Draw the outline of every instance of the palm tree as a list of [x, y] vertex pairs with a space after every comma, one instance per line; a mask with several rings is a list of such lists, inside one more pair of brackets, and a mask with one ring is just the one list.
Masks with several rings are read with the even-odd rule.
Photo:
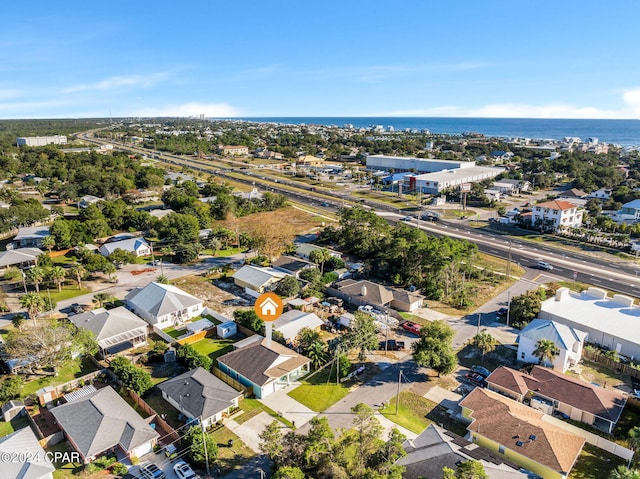
[[168, 284], [169, 282], [168, 277], [162, 274], [156, 277], [156, 282], [160, 284]]
[[110, 300], [112, 296], [110, 294], [106, 293], [98, 293], [94, 295], [93, 300], [93, 301], [98, 303], [100, 308], [102, 308], [105, 302], [109, 301]]
[[308, 347], [307, 355], [311, 362], [313, 368], [318, 369], [325, 361], [325, 349], [323, 343], [319, 341], [315, 341]]
[[36, 317], [38, 313], [44, 310], [45, 304], [43, 297], [37, 293], [31, 292], [25, 294], [20, 297], [20, 302], [21, 306], [27, 309], [30, 318], [36, 321]]
[[107, 262], [104, 266], [102, 270], [108, 277], [109, 281], [113, 281], [113, 277], [112, 275], [116, 272], [116, 268], [114, 264], [110, 262]]
[[20, 331], [25, 320], [25, 318], [24, 314], [21, 313], [15, 314], [11, 320], [12, 325]]
[[56, 243], [54, 237], [50, 235], [43, 238], [41, 242], [43, 247], [47, 248], [50, 256], [52, 251], [52, 250]]
[[59, 292], [61, 292], [61, 287], [64, 282], [66, 278], [66, 273], [65, 269], [60, 266], [55, 266], [50, 269], [48, 273], [48, 277], [56, 284]]
[[607, 479], [640, 479], [640, 471], [636, 469], [629, 469], [624, 465], [619, 465], [618, 467], [610, 472]]
[[485, 354], [492, 351], [496, 348], [496, 341], [494, 337], [490, 333], [486, 332], [478, 333], [473, 339], [473, 345], [482, 351], [482, 359], [484, 359]]
[[318, 249], [312, 251], [309, 255], [309, 259], [316, 264], [321, 265], [321, 274], [325, 273], [324, 272], [324, 266], [325, 262], [329, 260], [331, 256], [330, 252], [325, 249]]
[[79, 263], [75, 263], [71, 266], [70, 270], [71, 274], [73, 274], [76, 278], [77, 283], [78, 285], [78, 289], [82, 289], [82, 280], [86, 274], [87, 272], [86, 268], [81, 264]]
[[552, 340], [548, 339], [539, 339], [536, 344], [536, 348], [532, 354], [539, 358], [541, 364], [552, 364], [555, 357], [559, 352], [558, 348]]
[[43, 282], [45, 275], [44, 269], [40, 267], [36, 266], [27, 270], [26, 275], [27, 279], [35, 286], [37, 294], [39, 292], [39, 285]]

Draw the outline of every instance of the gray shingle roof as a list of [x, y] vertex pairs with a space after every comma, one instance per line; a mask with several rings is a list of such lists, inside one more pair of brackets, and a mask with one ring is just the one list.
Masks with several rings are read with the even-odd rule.
[[123, 450], [129, 451], [158, 437], [158, 433], [149, 426], [142, 417], [137, 414], [116, 391], [109, 387], [105, 387], [94, 393], [72, 402], [50, 409], [59, 424], [77, 447], [79, 452], [86, 458], [97, 455], [119, 444]]
[[48, 477], [55, 469], [52, 463], [45, 460], [45, 454], [30, 426], [26, 427], [6, 436], [0, 438], [0, 454], [8, 453], [14, 457], [28, 457], [29, 461], [3, 461], [0, 471], [0, 476], [4, 479], [40, 479], [44, 477]]
[[0, 253], [0, 267], [9, 266], [26, 262], [35, 261], [37, 257], [43, 254], [43, 251], [38, 248], [17, 248], [19, 249], [10, 250]]
[[201, 304], [203, 301], [180, 289], [172, 285], [163, 284], [152, 282], [143, 288], [137, 288], [130, 292], [125, 298], [127, 303], [131, 304], [136, 311], [145, 311], [156, 318], [197, 305]]
[[[69, 319], [76, 327], [88, 330], [94, 333], [101, 347], [105, 348], [114, 345], [108, 340], [117, 336], [121, 337], [122, 341], [126, 341], [128, 337], [127, 333], [142, 328], [146, 329], [149, 324], [122, 306], [109, 310], [101, 308], [88, 312], [69, 317]], [[139, 336], [137, 333], [131, 337]]]
[[212, 374], [200, 367], [199, 367], [159, 384], [158, 388], [181, 405], [191, 416], [206, 419], [227, 409], [233, 405], [234, 399], [243, 395], [239, 392]]

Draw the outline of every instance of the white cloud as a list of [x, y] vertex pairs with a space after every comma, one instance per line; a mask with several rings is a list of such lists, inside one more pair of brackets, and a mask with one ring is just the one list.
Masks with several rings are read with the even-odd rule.
[[170, 75], [168, 72], [158, 72], [150, 74], [123, 76], [114, 76], [95, 83], [73, 85], [73, 86], [63, 89], [63, 93], [73, 93], [86, 91], [105, 90], [109, 90], [124, 87], [137, 87], [148, 88], [168, 79]]
[[191, 102], [177, 105], [167, 105], [160, 107], [153, 107], [136, 109], [123, 113], [116, 113], [114, 110], [114, 115], [121, 116], [158, 117], [184, 117], [195, 116], [203, 114], [207, 117], [222, 117], [222, 118], [242, 116], [240, 110], [226, 103], [207, 103]]
[[625, 103], [628, 107], [633, 118], [640, 118], [640, 87], [635, 89], [626, 91], [623, 95], [623, 99]]

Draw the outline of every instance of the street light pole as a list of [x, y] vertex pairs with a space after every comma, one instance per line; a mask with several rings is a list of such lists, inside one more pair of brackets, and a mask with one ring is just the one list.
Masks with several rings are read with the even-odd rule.
[[476, 335], [479, 335], [480, 331], [481, 319], [481, 313], [478, 313], [477, 331]]

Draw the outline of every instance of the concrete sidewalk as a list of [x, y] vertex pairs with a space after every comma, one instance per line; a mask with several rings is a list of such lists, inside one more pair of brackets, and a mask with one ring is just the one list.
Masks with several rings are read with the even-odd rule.
[[300, 385], [300, 383], [294, 383], [286, 388], [273, 393], [260, 400], [260, 402], [275, 411], [281, 416], [291, 422], [297, 427], [301, 427], [307, 423], [318, 414], [318, 413], [305, 406], [288, 395], [287, 393]]

